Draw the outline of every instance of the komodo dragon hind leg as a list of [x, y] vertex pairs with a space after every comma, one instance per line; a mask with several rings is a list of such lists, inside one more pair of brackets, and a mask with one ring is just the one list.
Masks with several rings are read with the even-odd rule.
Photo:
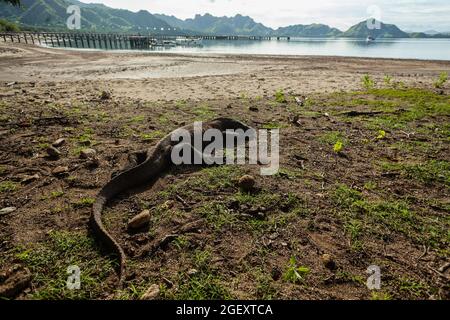
[[114, 171], [111, 175], [111, 179], [112, 179], [124, 172], [130, 170], [130, 169], [139, 165], [144, 162], [147, 158], [147, 151], [135, 151], [137, 152], [133, 152], [128, 155], [128, 164], [122, 169]]

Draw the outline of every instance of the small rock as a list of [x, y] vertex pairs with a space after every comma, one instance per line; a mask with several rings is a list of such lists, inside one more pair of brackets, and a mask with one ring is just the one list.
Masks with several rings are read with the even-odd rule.
[[91, 159], [95, 158], [96, 154], [96, 152], [95, 150], [90, 148], [86, 148], [86, 149], [81, 150], [80, 154], [80, 158], [85, 159]]
[[132, 218], [128, 223], [128, 227], [132, 229], [138, 229], [147, 225], [150, 221], [151, 216], [150, 215], [150, 211], [148, 210], [144, 210], [139, 214]]
[[154, 284], [149, 287], [149, 288], [141, 297], [140, 299], [143, 300], [153, 300], [159, 297], [160, 293], [160, 290], [159, 285], [155, 284]]
[[67, 166], [60, 166], [56, 167], [56, 168], [52, 170], [52, 174], [56, 176], [65, 174], [66, 173], [70, 170], [69, 169]]
[[100, 98], [103, 100], [107, 100], [111, 99], [111, 93], [109, 91], [103, 90], [105, 91], [102, 91]]
[[253, 176], [249, 175], [245, 175], [241, 177], [238, 182], [238, 186], [244, 191], [249, 192], [247, 191], [252, 191], [256, 183], [255, 179]]
[[281, 277], [282, 275], [282, 271], [277, 267], [273, 267], [271, 273], [272, 278], [274, 281], [278, 281]]
[[257, 112], [260, 110], [258, 108], [254, 106], [250, 106], [249, 109], [249, 110], [253, 112]]
[[322, 262], [326, 268], [332, 270], [336, 269], [336, 264], [334, 260], [332, 258], [330, 254], [323, 254], [321, 257]]
[[296, 101], [298, 105], [303, 106], [304, 104], [304, 103], [303, 99], [299, 98], [300, 97], [295, 97], [295, 101]]
[[7, 207], [0, 210], [0, 216], [6, 215], [11, 213], [17, 210], [17, 208], [15, 207]]
[[52, 158], [59, 158], [61, 154], [61, 152], [56, 148], [52, 146], [49, 146], [46, 150], [47, 154]]
[[36, 180], [40, 179], [40, 178], [39, 174], [33, 174], [35, 175], [28, 176], [28, 175], [23, 178], [21, 182], [24, 184], [26, 184]]
[[194, 269], [190, 269], [187, 271], [187, 275], [192, 276], [198, 273], [198, 270], [193, 268]]
[[59, 147], [63, 145], [64, 143], [65, 145], [66, 140], [64, 138], [60, 138], [53, 142], [52, 146], [57, 147]]

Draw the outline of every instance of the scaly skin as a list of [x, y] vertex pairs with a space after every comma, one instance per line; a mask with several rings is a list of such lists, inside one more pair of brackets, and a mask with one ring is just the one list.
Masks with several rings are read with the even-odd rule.
[[[173, 148], [178, 142], [171, 141], [171, 136], [178, 130], [182, 129], [187, 130], [191, 133], [191, 137], [193, 137], [195, 127], [191, 124], [175, 130], [159, 141], [157, 145], [148, 152], [146, 160], [137, 166], [123, 172], [115, 177], [103, 187], [97, 196], [93, 208], [91, 219], [94, 235], [105, 245], [111, 250], [119, 256], [119, 289], [123, 284], [123, 279], [125, 271], [126, 260], [126, 256], [121, 246], [109, 233], [102, 224], [102, 212], [105, 205], [112, 199], [118, 195], [126, 191], [156, 180], [161, 174], [161, 173], [172, 165], [170, 156]], [[246, 125], [236, 120], [225, 118], [219, 118], [202, 124], [203, 130], [211, 128], [217, 129], [224, 132], [228, 129], [241, 129], [246, 130], [251, 128]]]

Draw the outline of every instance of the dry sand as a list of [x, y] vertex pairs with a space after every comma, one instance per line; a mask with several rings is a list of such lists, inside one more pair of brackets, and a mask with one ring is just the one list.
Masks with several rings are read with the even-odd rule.
[[368, 72], [381, 82], [385, 74], [389, 74], [397, 81], [403, 81], [406, 85], [429, 86], [441, 71], [450, 72], [450, 61], [395, 60], [385, 59], [297, 56], [288, 57], [284, 56], [226, 55], [216, 55], [143, 53], [88, 51], [51, 49], [22, 44], [0, 43], [0, 82], [51, 82], [68, 83], [68, 90], [77, 90], [86, 86], [93, 86], [101, 89], [109, 89], [117, 96], [139, 98], [150, 101], [161, 100], [233, 98], [244, 94], [249, 97], [270, 96], [279, 88], [299, 94], [306, 94], [314, 92], [331, 92], [341, 90], [355, 90], [360, 88], [361, 76]]

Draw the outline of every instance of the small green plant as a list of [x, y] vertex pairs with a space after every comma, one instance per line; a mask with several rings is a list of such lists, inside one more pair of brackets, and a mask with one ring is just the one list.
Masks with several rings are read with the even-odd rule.
[[58, 198], [63, 196], [64, 194], [64, 192], [62, 191], [52, 191], [54, 192], [50, 192], [52, 193], [50, 194], [52, 198]]
[[130, 119], [130, 122], [134, 123], [143, 122], [145, 120], [145, 116], [141, 115], [137, 115], [139, 116], [136, 116]]
[[383, 292], [372, 291], [371, 294], [371, 300], [392, 300], [392, 296], [387, 293]]
[[434, 87], [439, 89], [442, 88], [447, 81], [448, 79], [448, 73], [444, 72], [443, 71], [440, 75], [438, 80], [434, 82]]
[[384, 79], [384, 82], [386, 86], [390, 86], [392, 81], [392, 77], [388, 75], [385, 75], [383, 81]]
[[150, 141], [158, 139], [162, 137], [163, 135], [163, 133], [161, 131], [157, 130], [150, 133], [144, 133], [140, 135], [142, 140], [145, 141]]
[[286, 97], [283, 90], [281, 89], [280, 89], [275, 92], [275, 101], [279, 103], [286, 103], [287, 101]]
[[333, 151], [338, 154], [342, 152], [343, 148], [344, 148], [343, 144], [344, 143], [340, 140], [336, 142], [333, 147]]
[[7, 192], [12, 192], [16, 190], [17, 186], [17, 184], [11, 181], [4, 181], [0, 183], [0, 193]]
[[295, 257], [291, 257], [289, 261], [289, 264], [287, 269], [283, 276], [284, 280], [293, 283], [298, 283], [303, 282], [305, 278], [310, 271], [311, 270], [307, 267], [303, 266], [297, 266], [297, 262]]
[[363, 87], [367, 90], [370, 90], [374, 88], [375, 84], [374, 80], [372, 79], [370, 75], [366, 74], [362, 77], [362, 83]]
[[95, 199], [93, 198], [82, 198], [77, 202], [72, 205], [77, 208], [81, 208], [90, 207], [95, 201]]
[[384, 139], [386, 136], [386, 132], [383, 130], [379, 130], [378, 133], [378, 135], [376, 139], [379, 140]]

